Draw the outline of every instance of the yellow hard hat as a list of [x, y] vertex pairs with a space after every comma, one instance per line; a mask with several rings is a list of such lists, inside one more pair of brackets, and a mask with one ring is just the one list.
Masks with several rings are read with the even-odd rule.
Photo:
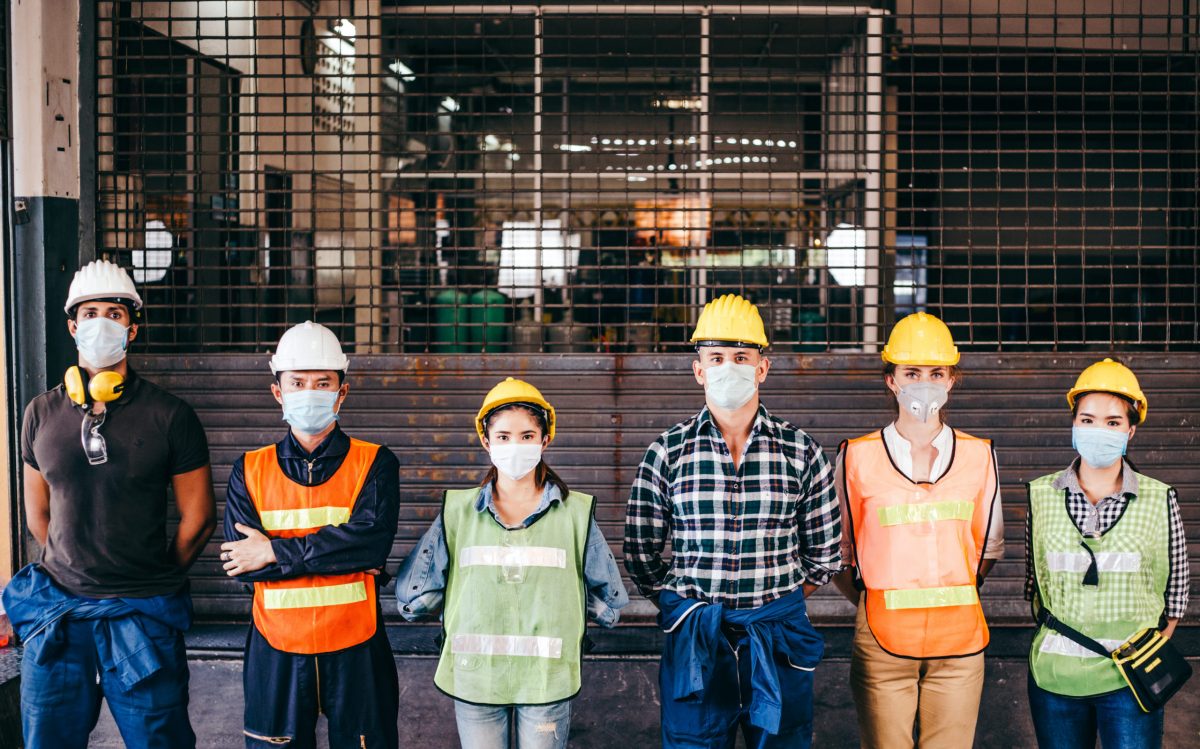
[[757, 307], [739, 295], [726, 294], [708, 303], [702, 311], [690, 341], [697, 344], [710, 341], [734, 344], [747, 344], [761, 348], [768, 347], [768, 343], [763, 322]]
[[896, 365], [921, 366], [954, 366], [960, 361], [960, 355], [947, 326], [938, 318], [923, 311], [908, 315], [896, 323], [882, 352], [882, 358], [885, 362]]
[[1113, 394], [1133, 401], [1137, 406], [1139, 417], [1139, 424], [1144, 422], [1148, 409], [1148, 401], [1142, 390], [1134, 373], [1127, 367], [1109, 357], [1088, 367], [1079, 375], [1074, 386], [1067, 394], [1068, 407], [1074, 409], [1077, 398], [1081, 395], [1092, 392], [1101, 392]]
[[475, 420], [477, 433], [482, 440], [485, 436], [484, 425], [486, 416], [501, 406], [517, 403], [526, 404], [542, 409], [545, 413], [549, 440], [553, 441], [555, 434], [555, 410], [545, 399], [537, 388], [524, 381], [509, 377], [502, 382], [493, 387], [486, 396]]

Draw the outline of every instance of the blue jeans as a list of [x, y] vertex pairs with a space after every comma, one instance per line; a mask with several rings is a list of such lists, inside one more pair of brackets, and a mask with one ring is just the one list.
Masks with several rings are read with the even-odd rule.
[[[463, 749], [564, 749], [567, 745], [570, 722], [570, 700], [547, 705], [493, 706], [477, 705], [455, 700], [455, 712], [460, 742]], [[510, 736], [515, 723], [515, 744], [510, 742]]]
[[94, 621], [67, 620], [64, 624], [65, 648], [49, 663], [39, 666], [30, 658], [23, 658], [21, 681], [22, 724], [26, 749], [86, 749], [89, 735], [97, 723], [102, 698], [107, 702], [126, 747], [130, 749], [194, 749], [196, 741], [188, 716], [188, 670], [182, 632], [143, 616], [142, 624], [163, 661], [164, 668], [126, 691], [119, 683], [114, 672], [107, 672], [100, 668], [93, 632]]
[[1107, 694], [1090, 697], [1067, 697], [1039, 688], [1031, 674], [1028, 678], [1028, 695], [1037, 738], [1040, 749], [1093, 749], [1098, 735], [1103, 749], [1159, 749], [1162, 743], [1163, 729], [1163, 709], [1148, 714], [1142, 711], [1129, 690], [1125, 689]]
[[[780, 684], [783, 700], [780, 733], [769, 734], [748, 722], [752, 679], [748, 640], [742, 639], [737, 645], [737, 655], [732, 645], [719, 648], [708, 689], [698, 701], [662, 700], [662, 736], [664, 749], [733, 749], [740, 729], [748, 749], [808, 749], [812, 746], [813, 690], [813, 672], [794, 666], [776, 654]], [[666, 668], [660, 668], [660, 695], [667, 694], [671, 677]]]

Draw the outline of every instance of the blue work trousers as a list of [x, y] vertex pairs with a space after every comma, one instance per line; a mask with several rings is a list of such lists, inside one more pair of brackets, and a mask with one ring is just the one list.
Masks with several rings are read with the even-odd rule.
[[1094, 749], [1098, 737], [1103, 749], [1159, 749], [1162, 745], [1165, 712], [1161, 708], [1151, 713], [1143, 713], [1129, 689], [1088, 697], [1072, 697], [1060, 695], [1040, 688], [1030, 674], [1027, 686], [1034, 727], [1040, 749]]
[[65, 639], [62, 649], [45, 664], [39, 665], [27, 656], [22, 663], [21, 690], [22, 724], [26, 749], [87, 749], [89, 736], [97, 723], [102, 698], [107, 703], [127, 749], [194, 749], [196, 741], [188, 716], [188, 688], [189, 674], [182, 633], [149, 617], [137, 615], [144, 630], [157, 651], [164, 667], [127, 690], [121, 686], [115, 671], [101, 669], [93, 628], [101, 625], [101, 620], [65, 620], [60, 627]]

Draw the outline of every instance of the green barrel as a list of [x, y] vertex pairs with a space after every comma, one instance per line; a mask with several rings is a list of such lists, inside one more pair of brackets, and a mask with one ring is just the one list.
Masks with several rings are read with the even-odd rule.
[[447, 289], [437, 293], [433, 298], [432, 328], [430, 338], [430, 350], [435, 353], [465, 353], [471, 351], [469, 318], [470, 314], [469, 305], [470, 295], [456, 289]]
[[509, 299], [493, 289], [483, 289], [469, 296], [469, 340], [474, 351], [485, 350], [489, 353], [506, 351], [508, 347], [510, 322], [509, 317]]

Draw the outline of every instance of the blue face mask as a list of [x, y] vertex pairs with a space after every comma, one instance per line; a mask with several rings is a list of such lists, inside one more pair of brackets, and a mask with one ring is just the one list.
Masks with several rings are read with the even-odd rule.
[[77, 350], [84, 361], [93, 367], [102, 368], [113, 366], [126, 357], [130, 329], [113, 320], [99, 317], [83, 320], [77, 324], [75, 339]]
[[1084, 462], [1095, 468], [1105, 468], [1110, 466], [1126, 454], [1129, 436], [1127, 433], [1109, 429], [1096, 427], [1074, 426], [1072, 430], [1072, 445]]
[[302, 390], [283, 394], [283, 420], [289, 423], [296, 431], [310, 435], [319, 434], [338, 418], [334, 410], [338, 397], [338, 391], [323, 390]]

